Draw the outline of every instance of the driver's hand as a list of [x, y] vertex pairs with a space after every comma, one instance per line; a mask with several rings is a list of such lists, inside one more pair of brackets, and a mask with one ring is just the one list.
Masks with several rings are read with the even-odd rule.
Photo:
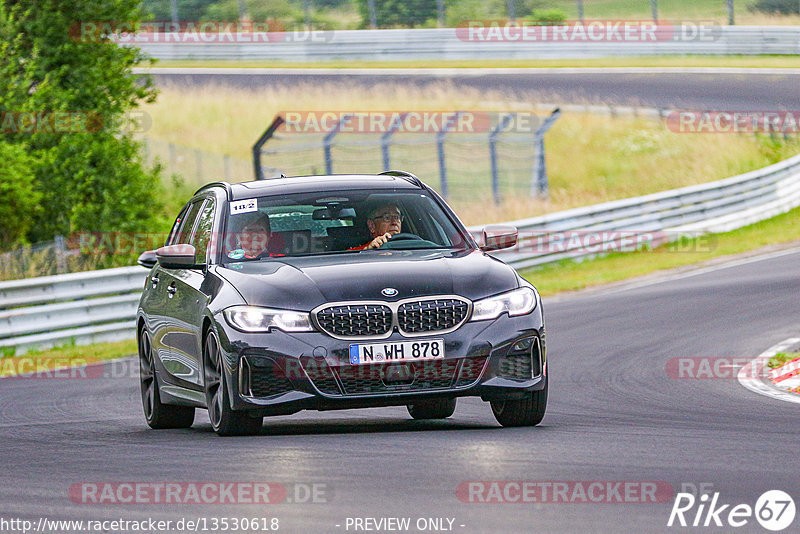
[[376, 249], [383, 245], [391, 238], [392, 234], [388, 232], [384, 234], [377, 237], [370, 242], [366, 248], [367, 249]]

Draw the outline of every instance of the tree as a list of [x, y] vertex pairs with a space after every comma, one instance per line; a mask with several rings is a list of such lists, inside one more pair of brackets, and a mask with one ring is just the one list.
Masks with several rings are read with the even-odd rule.
[[[378, 27], [413, 27], [420, 26], [431, 20], [436, 20], [437, 14], [436, 2], [429, 0], [375, 0], [375, 8]], [[362, 27], [368, 27], [370, 19], [367, 0], [357, 0], [358, 9], [362, 19]]]
[[[26, 152], [29, 171], [33, 177], [32, 187], [40, 200], [27, 236], [30, 241], [52, 240], [54, 235], [85, 231], [155, 231], [154, 224], [160, 223], [160, 169], [146, 169], [131, 132], [119, 129], [126, 117], [142, 100], [152, 101], [157, 95], [150, 77], [133, 74], [131, 68], [147, 60], [138, 49], [119, 46], [104, 37], [88, 38], [80, 31], [82, 22], [137, 21], [143, 16], [138, 0], [0, 0], [0, 108], [12, 117], [27, 113], [43, 118], [32, 131], [4, 130], [5, 141]], [[44, 126], [52, 116], [68, 116], [73, 127], [49, 129]]]
[[2, 230], [0, 234], [0, 249], [7, 249], [24, 243], [26, 234], [31, 227], [39, 206], [39, 193], [34, 190], [31, 158], [26, 154], [23, 146], [13, 145], [0, 140], [0, 197], [0, 221], [2, 221]]

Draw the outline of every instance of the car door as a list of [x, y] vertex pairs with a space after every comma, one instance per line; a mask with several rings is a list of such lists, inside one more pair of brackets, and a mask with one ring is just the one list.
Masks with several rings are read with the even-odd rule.
[[[163, 286], [164, 322], [165, 334], [162, 339], [165, 349], [161, 359], [164, 369], [172, 376], [172, 381], [184, 386], [198, 386], [202, 383], [201, 378], [200, 356], [197, 346], [198, 327], [189, 320], [192, 314], [186, 311], [197, 307], [190, 292], [186, 290], [187, 282], [203, 274], [193, 269], [160, 269], [159, 286]], [[191, 203], [186, 211], [186, 215], [180, 229], [169, 244], [191, 244], [193, 235], [206, 200], [202, 198]]]

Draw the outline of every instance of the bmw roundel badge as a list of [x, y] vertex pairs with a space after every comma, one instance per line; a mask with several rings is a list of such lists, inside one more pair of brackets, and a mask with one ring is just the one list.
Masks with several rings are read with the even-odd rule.
[[393, 297], [397, 295], [398, 294], [398, 290], [394, 288], [384, 288], [381, 292], [384, 296], [389, 297]]

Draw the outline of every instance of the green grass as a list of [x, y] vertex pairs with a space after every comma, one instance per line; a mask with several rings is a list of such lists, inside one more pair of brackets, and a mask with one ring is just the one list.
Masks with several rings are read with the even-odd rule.
[[645, 251], [612, 254], [580, 262], [567, 260], [524, 271], [520, 274], [538, 288], [543, 295], [551, 295], [561, 292], [577, 290], [623, 280], [656, 272], [700, 263], [714, 259], [759, 249], [768, 245], [787, 243], [800, 240], [800, 207], [787, 213], [731, 232], [704, 236], [697, 239], [687, 240]]
[[20, 356], [13, 355], [13, 351], [6, 351], [0, 358], [0, 377], [6, 377], [29, 372], [32, 367], [40, 371], [74, 367], [136, 354], [138, 349], [136, 339], [117, 342], [101, 343], [89, 345], [78, 345], [71, 344], [44, 350], [31, 350]]
[[800, 353], [778, 353], [768, 360], [767, 366], [772, 369], [778, 368], [795, 359], [800, 358]]
[[592, 67], [596, 68], [611, 67], [704, 67], [739, 68], [800, 68], [800, 63], [796, 56], [775, 55], [749, 56], [736, 55], [725, 56], [690, 55], [692, 56], [660, 56], [616, 57], [581, 59], [532, 59], [480, 60], [436, 60], [361, 61], [357, 62], [339, 60], [307, 62], [255, 61], [193, 60], [161, 60], [156, 63], [154, 68], [290, 68], [302, 69], [315, 68], [331, 68], [335, 69], [354, 68], [412, 68], [416, 69], [439, 68], [573, 68]]

